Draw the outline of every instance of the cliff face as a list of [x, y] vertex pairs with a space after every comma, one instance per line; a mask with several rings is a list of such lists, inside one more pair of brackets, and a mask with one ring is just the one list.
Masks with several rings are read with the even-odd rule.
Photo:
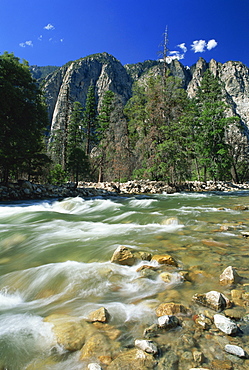
[[[45, 81], [44, 89], [47, 100], [52, 132], [59, 129], [63, 131], [67, 127], [72, 107], [74, 101], [79, 101], [84, 107], [88, 89], [91, 84], [96, 87], [96, 98], [99, 107], [104, 93], [108, 90], [112, 90], [116, 95], [119, 101], [124, 105], [132, 94], [132, 85], [135, 80], [146, 78], [149, 72], [156, 75], [163, 72], [163, 63], [156, 61], [148, 61], [136, 64], [123, 66], [119, 61], [112, 56], [106, 53], [102, 53], [86, 57], [76, 61], [71, 62], [48, 75]], [[171, 73], [182, 80], [182, 86], [186, 89], [190, 97], [194, 96], [200, 83], [204, 73], [207, 68], [211, 70], [213, 74], [219, 78], [222, 83], [226, 98], [226, 100], [230, 107], [230, 113], [239, 116], [246, 129], [248, 129], [249, 125], [249, 69], [240, 62], [236, 62], [230, 61], [226, 63], [222, 64], [212, 60], [208, 63], [201, 57], [196, 64], [189, 69], [185, 67], [177, 60], [173, 60], [168, 66]]]
[[51, 124], [51, 130], [64, 129], [70, 115], [71, 109], [74, 101], [79, 101], [84, 107], [86, 100], [87, 92], [90, 85], [96, 86], [96, 99], [99, 106], [104, 93], [108, 90], [112, 90], [123, 104], [131, 97], [132, 79], [118, 60], [106, 53], [91, 56], [72, 62], [67, 65], [60, 68], [46, 78], [45, 83], [44, 90], [49, 109], [49, 117]]
[[219, 63], [212, 59], [208, 64], [204, 59], [200, 58], [196, 64], [191, 69], [192, 76], [187, 88], [188, 95], [193, 98], [201, 82], [203, 75], [207, 68], [209, 68], [216, 78], [217, 76], [221, 82], [223, 90], [225, 94], [226, 100], [230, 108], [230, 114], [237, 115], [241, 120], [247, 130], [249, 129], [249, 69], [245, 65], [240, 62], [233, 61], [229, 61], [223, 64]]

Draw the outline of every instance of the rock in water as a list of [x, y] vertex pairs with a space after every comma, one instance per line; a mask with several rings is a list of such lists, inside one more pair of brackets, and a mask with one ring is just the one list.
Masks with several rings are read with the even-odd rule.
[[110, 315], [107, 310], [103, 307], [102, 307], [97, 310], [92, 312], [91, 312], [88, 318], [88, 321], [95, 322], [100, 322], [105, 323], [109, 321], [110, 317]]
[[168, 329], [170, 329], [178, 326], [179, 325], [179, 321], [177, 317], [173, 315], [164, 315], [159, 317], [158, 318], [158, 324], [159, 328]]
[[235, 269], [231, 266], [228, 266], [223, 272], [220, 276], [220, 284], [222, 285], [237, 284], [241, 279], [241, 278], [237, 273]]
[[172, 265], [178, 267], [178, 265], [174, 258], [172, 256], [168, 255], [155, 255], [152, 257], [152, 261], [154, 260], [158, 262], [160, 264]]
[[130, 249], [124, 246], [119, 246], [114, 252], [112, 258], [111, 257], [111, 262], [116, 263], [122, 265], [126, 265], [131, 266], [135, 264], [136, 259], [134, 255]]
[[188, 308], [180, 304], [176, 304], [176, 303], [171, 302], [169, 303], [163, 303], [159, 305], [156, 311], [156, 315], [159, 317], [160, 316], [169, 315], [182, 314], [186, 314], [189, 312]]
[[192, 299], [195, 302], [204, 306], [206, 306], [216, 311], [224, 310], [226, 308], [230, 308], [232, 304], [227, 297], [225, 297], [222, 293], [215, 291], [211, 291], [203, 294], [195, 294]]
[[135, 340], [135, 346], [140, 349], [146, 352], [147, 353], [156, 354], [158, 351], [157, 347], [152, 341], [146, 340]]
[[237, 324], [230, 319], [220, 314], [215, 314], [214, 317], [214, 323], [217, 328], [226, 334], [230, 335], [236, 333], [238, 329]]
[[234, 345], [227, 344], [225, 347], [225, 351], [231, 354], [235, 355], [239, 357], [245, 358], [248, 357], [247, 354], [241, 347]]

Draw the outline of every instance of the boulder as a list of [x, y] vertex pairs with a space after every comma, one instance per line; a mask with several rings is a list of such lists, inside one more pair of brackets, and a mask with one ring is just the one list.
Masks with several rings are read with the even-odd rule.
[[248, 357], [247, 353], [242, 349], [244, 348], [239, 347], [239, 346], [227, 344], [225, 347], [225, 351], [231, 354], [239, 357], [246, 358]]
[[216, 311], [224, 310], [225, 309], [231, 307], [232, 304], [227, 297], [226, 297], [221, 293], [217, 291], [212, 291], [202, 294], [195, 294], [192, 298], [193, 301], [197, 303], [210, 308]]
[[110, 317], [110, 315], [107, 310], [103, 307], [101, 307], [95, 311], [91, 312], [89, 316], [88, 317], [88, 321], [95, 322], [100, 322], [105, 323], [109, 321]]
[[168, 315], [183, 314], [187, 314], [189, 311], [190, 310], [181, 304], [171, 302], [169, 303], [163, 303], [158, 306], [156, 310], [156, 314], [158, 317], [161, 316]]
[[124, 246], [119, 246], [114, 252], [111, 259], [111, 262], [114, 263], [122, 265], [126, 265], [131, 266], [135, 264], [136, 260], [135, 256], [134, 255], [130, 249]]
[[216, 327], [224, 333], [229, 335], [234, 334], [238, 331], [238, 327], [237, 324], [230, 319], [220, 314], [215, 314], [214, 317], [214, 323]]
[[171, 265], [177, 267], [178, 267], [178, 265], [175, 259], [170, 255], [155, 255], [153, 256], [152, 257], [152, 261], [156, 261], [160, 264]]
[[135, 346], [140, 349], [146, 352], [147, 353], [156, 354], [158, 351], [156, 344], [152, 341], [148, 340], [141, 340], [137, 339], [136, 341], [135, 339]]
[[120, 353], [112, 362], [108, 367], [108, 370], [147, 370], [155, 368], [157, 364], [157, 362], [152, 354], [147, 353], [140, 349], [135, 348]]
[[86, 334], [88, 334], [91, 330], [90, 325], [85, 322], [85, 321], [78, 318], [67, 315], [57, 314], [52, 314], [44, 319], [44, 322], [48, 322], [53, 324], [52, 330], [55, 336], [56, 340], [59, 345], [63, 346], [65, 350], [71, 351], [75, 351], [81, 349], [84, 343], [86, 338]]
[[114, 341], [110, 341], [108, 337], [102, 333], [96, 332], [98, 333], [95, 333], [87, 339], [85, 343], [80, 352], [80, 360], [94, 359], [97, 360], [102, 356], [111, 356], [120, 349], [120, 343]]
[[166, 329], [166, 330], [169, 329], [177, 327], [180, 323], [179, 324], [179, 320], [176, 316], [172, 315], [164, 315], [159, 317], [158, 318], [158, 324], [159, 328]]
[[241, 278], [237, 273], [235, 269], [231, 266], [228, 266], [223, 272], [220, 276], [220, 284], [222, 285], [226, 285], [237, 284], [241, 279]]

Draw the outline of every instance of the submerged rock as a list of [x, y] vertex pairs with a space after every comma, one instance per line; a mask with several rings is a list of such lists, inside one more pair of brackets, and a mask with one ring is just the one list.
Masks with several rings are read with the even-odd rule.
[[140, 349], [135, 348], [120, 353], [111, 363], [108, 367], [108, 370], [141, 370], [154, 369], [157, 364], [157, 362], [152, 354], [147, 353]]
[[117, 352], [120, 348], [120, 343], [114, 341], [110, 341], [107, 336], [102, 333], [96, 333], [87, 339], [85, 343], [80, 352], [80, 360], [93, 359], [99, 359], [99, 357], [104, 356], [111, 356]]
[[202, 314], [195, 316], [194, 319], [195, 323], [200, 327], [205, 330], [209, 329], [211, 327], [212, 323], [212, 322], [209, 318]]
[[248, 357], [247, 353], [242, 349], [244, 348], [239, 347], [239, 346], [227, 344], [225, 347], [225, 351], [229, 353], [239, 357], [246, 358]]
[[170, 255], [156, 255], [152, 256], [152, 261], [156, 261], [160, 264], [172, 265], [178, 267], [178, 265], [175, 259]]
[[103, 307], [101, 307], [95, 311], [91, 312], [88, 318], [88, 321], [95, 322], [100, 322], [105, 323], [109, 321], [110, 317], [110, 315], [108, 311]]
[[90, 324], [87, 324], [84, 320], [80, 320], [79, 318], [66, 315], [56, 314], [52, 314], [44, 319], [44, 322], [48, 322], [53, 324], [52, 330], [55, 336], [56, 340], [59, 345], [63, 346], [65, 350], [71, 351], [75, 351], [81, 349], [84, 343], [86, 338], [86, 334], [90, 333], [92, 329], [90, 328]]
[[135, 340], [135, 346], [140, 349], [146, 352], [147, 353], [156, 354], [158, 351], [157, 347], [155, 343], [149, 340]]
[[192, 298], [193, 301], [197, 303], [210, 308], [216, 311], [224, 310], [226, 308], [230, 308], [232, 304], [227, 297], [226, 297], [221, 293], [217, 291], [212, 291], [202, 294], [195, 294]]
[[237, 273], [237, 272], [232, 266], [228, 266], [223, 272], [220, 276], [220, 284], [222, 285], [237, 284], [241, 279], [241, 278]]
[[136, 260], [136, 259], [132, 251], [128, 248], [124, 246], [119, 246], [114, 252], [112, 256], [111, 261], [112, 263], [116, 263], [122, 265], [126, 265], [131, 266], [135, 264]]
[[217, 328], [226, 334], [231, 335], [231, 334], [235, 334], [238, 330], [238, 328], [237, 324], [230, 319], [220, 314], [215, 314], [214, 317], [214, 323]]
[[159, 316], [169, 315], [182, 314], [187, 314], [189, 311], [189, 309], [181, 304], [171, 302], [169, 303], [163, 303], [158, 306], [156, 311], [156, 315]]

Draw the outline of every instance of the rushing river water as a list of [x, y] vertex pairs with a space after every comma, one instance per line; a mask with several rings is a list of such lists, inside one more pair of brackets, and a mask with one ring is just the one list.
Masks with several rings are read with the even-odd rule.
[[[193, 294], [212, 290], [227, 291], [219, 285], [219, 276], [226, 266], [232, 265], [237, 268], [239, 273], [247, 279], [249, 255], [248, 239], [242, 237], [241, 232], [249, 230], [249, 211], [241, 209], [240, 205], [249, 206], [249, 191], [229, 193], [186, 193], [129, 197], [83, 199], [78, 197], [57, 201], [31, 201], [0, 204], [0, 369], [21, 370], [37, 359], [56, 358], [49, 366], [34, 366], [29, 369], [84, 369], [77, 356], [77, 352], [70, 354], [56, 346], [51, 324], [42, 320], [52, 314], [64, 314], [87, 319], [90, 312], [104, 306], [110, 314], [111, 318], [110, 324], [120, 329], [122, 333], [119, 339], [122, 347], [129, 347], [136, 339], [141, 337], [144, 329], [156, 321], [155, 309], [162, 301], [175, 302], [190, 306]], [[152, 254], [170, 254], [177, 260], [179, 267], [170, 269], [171, 282], [164, 282], [159, 275], [144, 277], [136, 270], [142, 265], [155, 265], [155, 262], [142, 261], [134, 266], [122, 266], [109, 262], [114, 251], [119, 245], [124, 245], [134, 250], [148, 252]], [[197, 278], [192, 282], [183, 282], [179, 274], [180, 269], [192, 272]], [[169, 344], [181, 335], [181, 330], [177, 330], [175, 335], [166, 337]], [[220, 243], [208, 243], [207, 239]]]

